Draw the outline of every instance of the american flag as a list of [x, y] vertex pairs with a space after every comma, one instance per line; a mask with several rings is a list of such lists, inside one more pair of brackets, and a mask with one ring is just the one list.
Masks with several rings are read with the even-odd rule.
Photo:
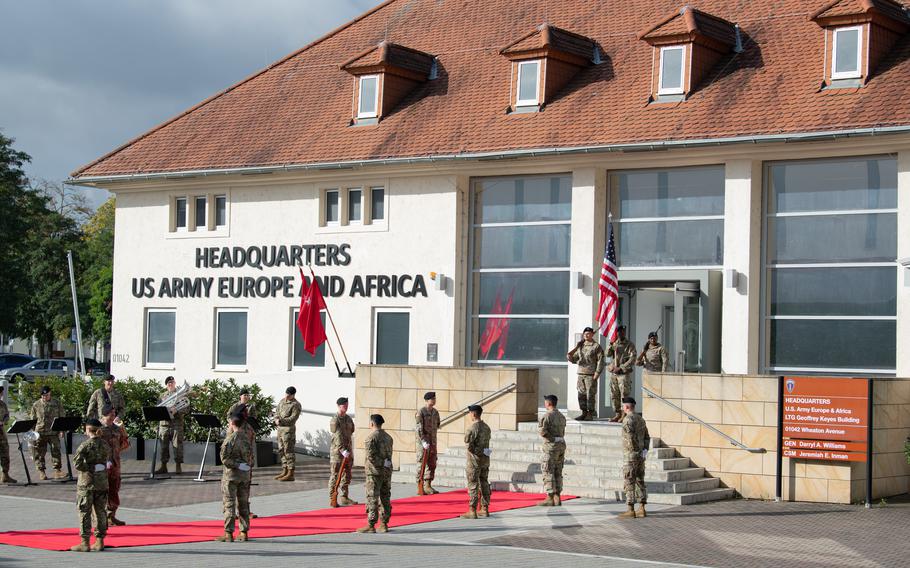
[[599, 324], [599, 332], [611, 342], [617, 338], [617, 316], [619, 300], [618, 291], [618, 282], [614, 235], [612, 222], [609, 222], [608, 241], [603, 262], [599, 285], [600, 297], [597, 320]]

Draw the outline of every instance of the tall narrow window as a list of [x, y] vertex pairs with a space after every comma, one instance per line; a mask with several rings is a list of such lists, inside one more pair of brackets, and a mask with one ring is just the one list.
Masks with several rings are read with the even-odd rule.
[[359, 91], [358, 118], [376, 118], [378, 115], [378, 106], [379, 92], [378, 85], [379, 79], [377, 75], [363, 76], [359, 78]]
[[660, 73], [658, 94], [684, 94], [685, 46], [671, 46], [669, 47], [662, 47], [660, 51]]
[[217, 310], [216, 337], [216, 367], [244, 367], [247, 362], [247, 312], [243, 310]]
[[[321, 344], [317, 349], [314, 356], [305, 350], [303, 341], [299, 330], [296, 324], [297, 319], [299, 315], [299, 310], [295, 309], [293, 312], [293, 320], [291, 323], [291, 332], [293, 336], [293, 354], [292, 367], [323, 367], [325, 364], [325, 343]], [[325, 326], [326, 316], [324, 310], [320, 315], [323, 326]]]
[[226, 226], [226, 195], [219, 195], [215, 197], [215, 227], [222, 227]]
[[175, 211], [174, 209], [175, 221], [174, 225], [177, 231], [187, 230], [187, 197], [177, 197], [175, 200]]
[[385, 219], [384, 204], [384, 187], [373, 187], [371, 190], [371, 218], [373, 221]]
[[520, 107], [527, 106], [534, 106], [539, 104], [540, 61], [528, 61], [518, 63], [518, 89], [516, 106]]
[[409, 364], [409, 312], [391, 312], [383, 311], [376, 313], [375, 328], [375, 358], [376, 364]]
[[348, 222], [355, 223], [360, 223], [362, 220], [362, 189], [349, 189], [348, 192], [348, 215], [347, 213]]
[[338, 224], [340, 219], [340, 215], [339, 190], [327, 190], [325, 193], [325, 220], [326, 224]]
[[203, 229], [207, 228], [207, 200], [206, 196], [197, 196], [194, 198], [195, 208], [195, 227], [198, 229]]
[[861, 74], [862, 27], [857, 26], [834, 29], [832, 72], [832, 79], [840, 79], [859, 78]]
[[176, 314], [175, 310], [151, 309], [147, 311], [145, 360], [147, 364], [173, 364], [175, 360], [175, 328]]

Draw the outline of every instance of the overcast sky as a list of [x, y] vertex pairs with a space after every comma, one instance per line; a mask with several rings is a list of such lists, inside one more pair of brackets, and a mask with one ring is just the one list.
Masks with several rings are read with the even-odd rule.
[[[322, 35], [376, 5], [381, 0], [0, 0], [0, 128], [5, 136], [15, 138], [15, 148], [33, 156], [27, 172], [32, 177], [62, 182], [71, 171]], [[103, 192], [87, 190], [94, 206], [105, 200]]]

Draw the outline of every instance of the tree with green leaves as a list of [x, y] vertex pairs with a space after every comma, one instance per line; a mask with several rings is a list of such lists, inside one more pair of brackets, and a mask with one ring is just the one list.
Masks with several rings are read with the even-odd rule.
[[86, 316], [82, 318], [85, 331], [97, 340], [108, 341], [111, 336], [111, 323], [113, 276], [113, 260], [115, 201], [113, 197], [99, 207], [83, 227], [83, 237], [84, 241], [82, 262], [83, 270], [80, 275], [81, 287], [80, 296], [87, 298], [88, 308]]

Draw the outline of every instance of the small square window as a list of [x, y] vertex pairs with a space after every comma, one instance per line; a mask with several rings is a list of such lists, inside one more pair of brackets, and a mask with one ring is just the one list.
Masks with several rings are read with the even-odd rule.
[[385, 219], [384, 204], [384, 187], [373, 187], [371, 190], [371, 218], [373, 221]]
[[338, 224], [340, 219], [339, 192], [338, 190], [327, 190], [325, 193], [325, 220], [326, 224]]
[[198, 196], [194, 198], [195, 206], [195, 227], [198, 229], [205, 229], [207, 226], [207, 198], [204, 196]]
[[362, 222], [362, 189], [348, 189], [348, 222]]
[[671, 47], [663, 47], [660, 51], [660, 70], [658, 94], [684, 94], [684, 80], [685, 58], [686, 49], [685, 46], [673, 46]]
[[518, 89], [516, 107], [531, 106], [539, 105], [539, 85], [540, 63], [539, 61], [518, 62]]
[[187, 229], [187, 197], [177, 197], [175, 200], [175, 210], [174, 208], [175, 221], [174, 225], [177, 231], [183, 231]]
[[834, 38], [833, 43], [832, 69], [831, 78], [836, 79], [861, 78], [861, 70], [862, 28], [858, 26], [835, 29], [833, 34]]
[[359, 93], [358, 118], [376, 118], [378, 115], [378, 107], [379, 91], [378, 87], [379, 77], [375, 75], [363, 76], [359, 78]]
[[219, 195], [215, 197], [215, 223], [216, 227], [222, 227], [226, 226], [226, 195]]

